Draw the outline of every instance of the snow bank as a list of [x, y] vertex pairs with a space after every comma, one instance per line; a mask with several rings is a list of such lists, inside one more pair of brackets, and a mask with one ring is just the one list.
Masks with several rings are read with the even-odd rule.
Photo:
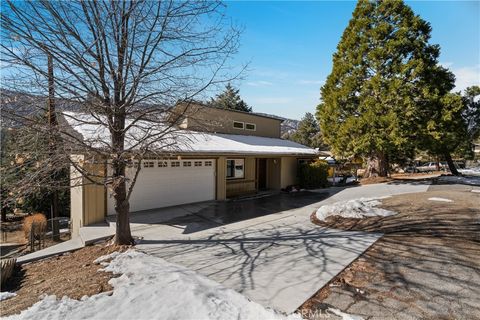
[[436, 197], [432, 197], [427, 199], [430, 201], [434, 201], [445, 202], [453, 202], [453, 200], [444, 198]]
[[448, 183], [456, 183], [460, 184], [471, 185], [480, 186], [480, 176], [440, 176], [438, 179], [439, 182]]
[[474, 168], [458, 169], [459, 172], [465, 175], [478, 176], [480, 176], [480, 167], [476, 167]]
[[364, 320], [364, 318], [360, 316], [356, 315], [349, 314], [341, 311], [341, 310], [333, 308], [329, 308], [328, 307], [327, 312], [337, 315], [337, 316], [341, 317], [342, 320]]
[[[115, 255], [110, 255], [113, 259], [104, 270], [122, 275], [109, 281], [114, 287], [113, 294], [103, 293], [89, 297], [85, 297], [80, 301], [71, 299], [67, 297], [57, 300], [55, 296], [48, 296], [20, 314], [7, 319], [136, 319], [219, 319], [223, 320], [234, 319], [302, 319], [299, 315], [284, 316], [247, 299], [242, 295], [194, 272], [181, 266], [170, 263], [162, 259], [133, 250]], [[97, 259], [98, 262], [103, 262], [107, 259]]]
[[379, 200], [384, 198], [361, 198], [359, 199], [349, 200], [345, 202], [339, 202], [332, 204], [323, 206], [318, 209], [316, 213], [316, 217], [320, 220], [324, 220], [330, 216], [340, 216], [346, 218], [360, 218], [378, 216], [388, 216], [397, 214], [395, 212], [375, 207], [381, 204]]
[[7, 292], [0, 292], [0, 301], [6, 300], [10, 298], [14, 297], [18, 294], [15, 293]]

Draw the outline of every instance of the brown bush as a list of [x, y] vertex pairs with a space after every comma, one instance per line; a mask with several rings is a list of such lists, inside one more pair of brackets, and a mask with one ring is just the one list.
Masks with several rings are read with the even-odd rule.
[[35, 214], [28, 216], [24, 218], [23, 227], [24, 232], [25, 234], [25, 238], [28, 240], [30, 236], [32, 225], [35, 224], [36, 228], [37, 229], [33, 231], [37, 234], [41, 233], [46, 231], [47, 223], [47, 221], [46, 216], [40, 213], [35, 213]]

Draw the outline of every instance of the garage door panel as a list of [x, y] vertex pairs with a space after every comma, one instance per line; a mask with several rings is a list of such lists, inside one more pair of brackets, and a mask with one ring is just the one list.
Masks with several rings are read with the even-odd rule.
[[[179, 161], [167, 161], [168, 167], [158, 167], [157, 161], [153, 161], [154, 167], [142, 167], [130, 199], [130, 211], [138, 211], [183, 204], [211, 200], [215, 200], [215, 161], [202, 159], [189, 160], [193, 166], [183, 167], [183, 161], [180, 161], [180, 167], [172, 167], [170, 163]], [[113, 198], [109, 196], [108, 203], [108, 214], [115, 214], [114, 209]], [[203, 166], [194, 166], [194, 161], [201, 161]], [[212, 166], [204, 166], [206, 160], [212, 162]], [[128, 175], [133, 177], [133, 170]]]

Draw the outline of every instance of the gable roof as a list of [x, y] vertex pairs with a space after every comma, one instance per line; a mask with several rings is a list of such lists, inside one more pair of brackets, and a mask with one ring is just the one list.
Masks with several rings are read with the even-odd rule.
[[[134, 150], [146, 145], [153, 151], [169, 153], [186, 154], [213, 154], [217, 155], [230, 154], [251, 154], [274, 155], [316, 155], [317, 151], [309, 147], [284, 139], [242, 135], [198, 132], [185, 130], [169, 129], [164, 125], [147, 121], [137, 121], [126, 134], [125, 141], [126, 149]], [[73, 130], [80, 134], [85, 142], [95, 148], [108, 147], [111, 142], [109, 130], [102, 122], [91, 115], [71, 112], [64, 112], [64, 119]], [[126, 125], [130, 125], [133, 121], [127, 121]], [[157, 135], [154, 139], [151, 135]]]

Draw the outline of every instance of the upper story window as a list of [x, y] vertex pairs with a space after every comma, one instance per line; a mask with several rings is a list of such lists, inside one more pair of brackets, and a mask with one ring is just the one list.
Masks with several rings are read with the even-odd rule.
[[226, 175], [228, 179], [239, 179], [244, 178], [244, 159], [227, 159], [227, 175]]
[[234, 121], [233, 123], [233, 127], [237, 129], [244, 129], [244, 122]]
[[256, 131], [256, 125], [252, 123], [245, 123], [245, 129], [248, 130], [252, 131]]

